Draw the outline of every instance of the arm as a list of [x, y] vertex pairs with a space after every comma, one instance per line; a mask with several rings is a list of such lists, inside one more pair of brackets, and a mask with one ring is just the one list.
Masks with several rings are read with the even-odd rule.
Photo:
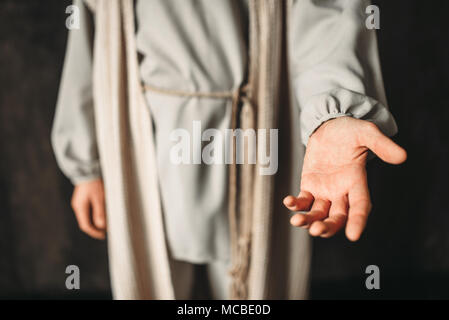
[[291, 220], [292, 225], [309, 229], [309, 233], [314, 236], [329, 237], [345, 226], [347, 238], [356, 241], [363, 231], [371, 206], [367, 184], [365, 166], [368, 150], [372, 151], [385, 161], [396, 164], [405, 161], [407, 153], [386, 136], [396, 134], [397, 128], [394, 120], [387, 108], [378, 58], [375, 32], [365, 28], [365, 11], [368, 1], [324, 1], [298, 0], [293, 2], [292, 8], [290, 40], [293, 85], [301, 112], [301, 121], [302, 142], [307, 145], [301, 180], [301, 192], [298, 197], [288, 196], [283, 202], [291, 211], [310, 211], [306, 214], [295, 214]]
[[80, 227], [83, 231], [96, 238], [104, 238], [105, 224], [104, 195], [100, 169], [100, 164], [96, 141], [92, 91], [92, 18], [82, 1], [74, 1], [80, 10], [80, 30], [70, 30], [68, 40], [66, 54], [52, 131], [52, 144], [58, 164], [65, 175], [71, 180], [75, 187], [72, 199], [72, 206], [74, 210]]

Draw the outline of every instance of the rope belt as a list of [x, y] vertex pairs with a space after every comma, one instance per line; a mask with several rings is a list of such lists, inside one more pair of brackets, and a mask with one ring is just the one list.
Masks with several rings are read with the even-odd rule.
[[[238, 169], [236, 163], [236, 136], [232, 135], [232, 153], [234, 158], [229, 170], [229, 194], [228, 211], [230, 228], [231, 250], [231, 264], [230, 274], [232, 279], [231, 283], [230, 294], [231, 299], [245, 299], [248, 294], [248, 277], [251, 247], [252, 211], [252, 195], [253, 185], [254, 165], [246, 161]], [[243, 130], [255, 128], [255, 109], [251, 99], [251, 92], [249, 83], [233, 91], [211, 92], [190, 92], [165, 89], [154, 87], [144, 84], [143, 90], [167, 95], [194, 98], [227, 99], [232, 99], [231, 129], [235, 130], [238, 126]], [[245, 150], [249, 151], [248, 145], [245, 142]]]

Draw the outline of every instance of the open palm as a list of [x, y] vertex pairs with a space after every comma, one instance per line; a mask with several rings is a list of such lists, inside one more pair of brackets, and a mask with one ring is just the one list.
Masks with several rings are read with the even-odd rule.
[[305, 214], [297, 213], [291, 218], [291, 224], [297, 227], [307, 228], [312, 236], [330, 237], [346, 225], [346, 235], [348, 239], [354, 241], [358, 240], [365, 226], [371, 206], [365, 166], [369, 149], [384, 161], [393, 164], [398, 164], [406, 161], [406, 152], [380, 131], [374, 123], [345, 116], [324, 122], [310, 138], [306, 150], [301, 181], [301, 191], [298, 197], [288, 196], [284, 199], [284, 203], [290, 211], [309, 211]]

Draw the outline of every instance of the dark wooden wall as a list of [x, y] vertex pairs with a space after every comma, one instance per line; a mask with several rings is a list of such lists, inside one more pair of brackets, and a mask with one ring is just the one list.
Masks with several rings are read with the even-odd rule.
[[[77, 225], [69, 204], [72, 186], [58, 170], [52, 151], [49, 138], [64, 55], [67, 30], [65, 26], [65, 9], [72, 1], [50, 0], [39, 1], [27, 0], [1, 0], [0, 5], [0, 146], [1, 153], [0, 164], [0, 297], [36, 297], [45, 298], [109, 297], [109, 281], [107, 269], [107, 256], [105, 243], [93, 240], [78, 231]], [[79, 265], [81, 273], [81, 291], [68, 291], [65, 287], [65, 267], [71, 264]]]

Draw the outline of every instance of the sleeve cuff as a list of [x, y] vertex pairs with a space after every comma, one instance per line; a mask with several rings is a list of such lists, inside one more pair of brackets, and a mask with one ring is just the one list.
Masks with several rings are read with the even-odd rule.
[[345, 89], [339, 88], [324, 93], [313, 96], [301, 107], [300, 123], [301, 127], [301, 134], [302, 142], [307, 145], [310, 135], [323, 123], [328, 120], [344, 116], [353, 117], [358, 119], [370, 121], [376, 124], [381, 131], [388, 136], [392, 136], [397, 133], [397, 126], [393, 117], [388, 108], [378, 101], [362, 94]]
[[103, 178], [102, 177], [101, 174], [97, 174], [97, 173], [95, 174], [85, 175], [81, 176], [71, 177], [70, 178], [71, 183], [76, 186], [76, 185], [99, 179]]

